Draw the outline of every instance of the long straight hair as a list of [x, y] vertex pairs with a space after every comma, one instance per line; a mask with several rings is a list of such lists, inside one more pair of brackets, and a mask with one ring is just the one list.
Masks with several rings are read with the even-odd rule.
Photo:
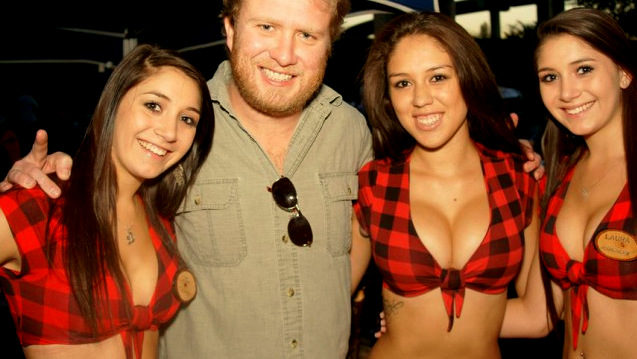
[[377, 34], [366, 61], [363, 74], [363, 100], [368, 119], [372, 128], [372, 134], [374, 154], [377, 159], [386, 158], [397, 160], [403, 159], [405, 151], [414, 147], [416, 142], [400, 124], [389, 98], [387, 74], [387, 64], [398, 42], [405, 37], [413, 35], [427, 35], [437, 40], [449, 55], [455, 68], [463, 97], [468, 109], [467, 117], [470, 138], [492, 149], [521, 154], [521, 146], [514, 133], [514, 126], [509, 114], [507, 113], [494, 76], [480, 47], [470, 35], [460, 25], [444, 14], [429, 12], [403, 14], [392, 20]]
[[[634, 165], [637, 160], [637, 146], [633, 143], [637, 135], [637, 109], [637, 87], [635, 79], [634, 59], [630, 58], [630, 44], [623, 30], [611, 16], [599, 10], [587, 8], [576, 8], [561, 13], [539, 26], [538, 31], [538, 45], [535, 52], [535, 62], [536, 66], [541, 47], [549, 39], [557, 35], [566, 34], [577, 37], [608, 57], [617, 65], [629, 74], [632, 79], [631, 84], [625, 89], [621, 90], [623, 136], [628, 186], [633, 214], [637, 214], [637, 166]], [[545, 218], [549, 200], [562, 182], [567, 172], [581, 157], [587, 150], [586, 143], [582, 137], [574, 135], [553, 118], [548, 122], [542, 140], [542, 145], [546, 166], [546, 189], [541, 200], [542, 218]], [[543, 269], [543, 279], [546, 292], [550, 318], [553, 324], [557, 323], [558, 315], [553, 304], [553, 298], [550, 282], [545, 269]]]
[[64, 190], [65, 195], [62, 204], [62, 223], [66, 229], [66, 244], [62, 255], [68, 274], [71, 287], [80, 311], [92, 330], [96, 333], [98, 316], [106, 307], [108, 294], [105, 278], [110, 272], [121, 291], [124, 282], [117, 242], [116, 199], [118, 191], [115, 168], [111, 158], [114, 125], [118, 107], [125, 94], [132, 88], [164, 67], [173, 67], [197, 82], [201, 99], [201, 113], [192, 147], [179, 162], [156, 178], [143, 183], [138, 191], [143, 201], [145, 209], [151, 224], [159, 233], [163, 243], [171, 254], [178, 256], [177, 250], [166, 229], [160, 222], [160, 217], [172, 220], [191, 183], [210, 150], [214, 125], [214, 116], [206, 81], [194, 67], [174, 52], [148, 45], [140, 45], [130, 52], [114, 70], [106, 84], [84, 138], [74, 159], [73, 171]]
[[[631, 51], [630, 44], [623, 30], [611, 16], [602, 11], [588, 8], [576, 8], [561, 13], [541, 25], [538, 29], [538, 44], [535, 54], [535, 64], [543, 44], [549, 39], [557, 35], [566, 34], [579, 38], [587, 43], [596, 50], [602, 53], [630, 75], [632, 80], [629, 86], [621, 91], [621, 97], [624, 150], [626, 158], [626, 169], [628, 180], [628, 185], [633, 213], [637, 214], [637, 165], [637, 146], [634, 140], [637, 136], [637, 85], [635, 79], [635, 60], [631, 58]], [[574, 135], [552, 117], [546, 127], [542, 142], [547, 172], [547, 185], [545, 193], [542, 199], [542, 208], [545, 210], [551, 196], [563, 180], [567, 170], [576, 163], [587, 149], [584, 139], [580, 136]]]

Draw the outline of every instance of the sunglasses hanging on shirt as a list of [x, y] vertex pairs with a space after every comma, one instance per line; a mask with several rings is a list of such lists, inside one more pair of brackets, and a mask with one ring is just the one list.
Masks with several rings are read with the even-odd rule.
[[296, 245], [302, 247], [310, 246], [313, 241], [313, 236], [310, 224], [305, 216], [301, 212], [298, 205], [297, 194], [295, 188], [289, 178], [283, 176], [276, 181], [268, 189], [271, 193], [276, 204], [283, 209], [293, 214], [288, 224], [288, 235], [291, 241]]

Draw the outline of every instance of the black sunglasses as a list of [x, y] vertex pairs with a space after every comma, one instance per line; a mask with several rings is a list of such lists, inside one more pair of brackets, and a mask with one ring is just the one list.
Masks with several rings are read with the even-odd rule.
[[288, 224], [288, 234], [290, 239], [295, 245], [303, 247], [312, 245], [313, 240], [313, 236], [310, 224], [306, 218], [302, 214], [298, 206], [297, 195], [295, 188], [291, 181], [286, 177], [282, 177], [275, 181], [268, 189], [272, 194], [274, 200], [277, 205], [286, 210], [293, 213]]

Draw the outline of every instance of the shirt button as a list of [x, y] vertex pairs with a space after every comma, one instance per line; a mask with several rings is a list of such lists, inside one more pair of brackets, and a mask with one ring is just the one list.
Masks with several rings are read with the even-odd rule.
[[198, 197], [197, 196], [194, 200], [194, 204], [196, 205], [200, 205], [201, 201], [202, 200]]
[[281, 239], [284, 243], [287, 243], [288, 239], [286, 235], [283, 235]]
[[288, 288], [287, 293], [288, 297], [293, 297], [295, 294], [295, 292], [293, 288]]
[[291, 340], [290, 344], [291, 348], [295, 349], [298, 345], [298, 343], [296, 339], [292, 339], [294, 340]]
[[349, 185], [347, 188], [348, 194], [350, 194], [351, 196], [352, 192], [351, 188]]

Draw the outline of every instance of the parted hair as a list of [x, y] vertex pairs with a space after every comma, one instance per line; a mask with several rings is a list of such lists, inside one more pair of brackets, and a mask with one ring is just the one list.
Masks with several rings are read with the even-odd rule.
[[[579, 38], [595, 49], [611, 59], [615, 64], [628, 73], [632, 80], [629, 86], [621, 91], [621, 104], [624, 146], [628, 183], [633, 213], [637, 213], [637, 165], [637, 146], [634, 141], [637, 136], [637, 85], [634, 77], [636, 73], [635, 66], [635, 59], [631, 57], [631, 46], [625, 33], [616, 21], [608, 14], [600, 10], [588, 8], [575, 8], [561, 13], [541, 24], [538, 28], [538, 43], [535, 54], [535, 64], [544, 43], [549, 39], [557, 35], [566, 34]], [[542, 140], [542, 146], [545, 159], [547, 174], [547, 184], [546, 191], [542, 199], [542, 208], [546, 208], [549, 198], [562, 181], [568, 169], [575, 164], [586, 150], [586, 145], [582, 137], [574, 135], [552, 118], [548, 121]]]
[[463, 98], [468, 108], [467, 119], [471, 138], [489, 148], [521, 154], [521, 147], [514, 134], [514, 126], [510, 116], [506, 111], [494, 76], [480, 47], [471, 36], [459, 25], [446, 15], [433, 12], [403, 14], [391, 20], [376, 35], [363, 69], [363, 101], [372, 132], [374, 154], [376, 158], [403, 159], [405, 151], [414, 147], [417, 143], [413, 138], [401, 125], [395, 113], [389, 95], [387, 65], [398, 42], [405, 37], [413, 35], [426, 35], [436, 39], [449, 55], [457, 74]]
[[118, 189], [115, 169], [111, 155], [116, 114], [122, 99], [129, 90], [164, 67], [173, 67], [197, 82], [201, 99], [200, 117], [192, 146], [179, 162], [156, 178], [144, 182], [138, 191], [152, 226], [156, 229], [169, 252], [178, 255], [177, 250], [166, 229], [160, 222], [160, 216], [172, 220], [189, 187], [210, 150], [214, 125], [214, 116], [206, 81], [196, 68], [172, 51], [149, 45], [140, 45], [126, 55], [110, 76], [102, 93], [83, 140], [75, 157], [71, 177], [64, 189], [65, 196], [62, 205], [62, 223], [67, 231], [67, 242], [63, 255], [73, 293], [82, 314], [95, 332], [98, 309], [103, 305], [102, 301], [107, 295], [105, 275], [111, 272], [121, 289], [124, 282], [117, 244], [116, 198]]

